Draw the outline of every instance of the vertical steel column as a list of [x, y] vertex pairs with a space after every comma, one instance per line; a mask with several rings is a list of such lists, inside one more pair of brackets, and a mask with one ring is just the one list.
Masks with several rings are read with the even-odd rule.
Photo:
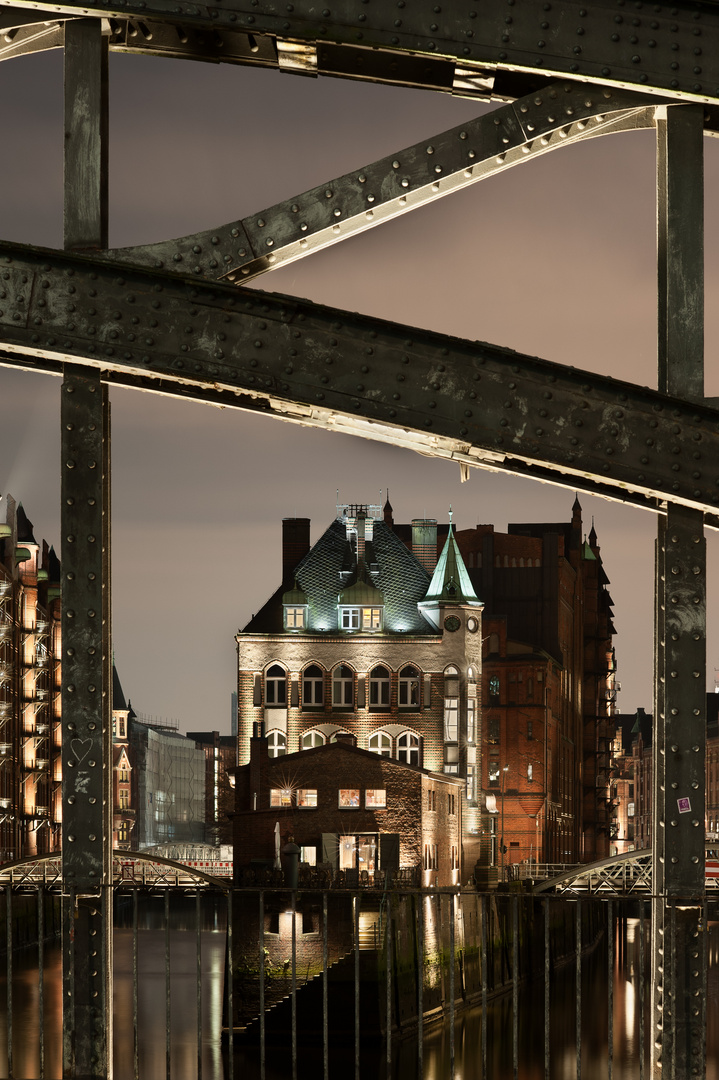
[[[62, 730], [63, 976], [63, 1076], [112, 1078], [112, 959], [111, 646], [109, 519], [109, 402], [98, 372], [87, 374], [66, 364], [61, 402], [62, 536]], [[66, 249], [106, 247], [107, 203], [107, 41], [102, 37], [100, 19], [79, 19], [65, 25], [65, 99], [64, 220]]]
[[[669, 503], [665, 517], [660, 519], [656, 551], [653, 850], [652, 959], [652, 1071], [681, 1080], [704, 1075], [705, 1045], [704, 1003], [705, 987], [700, 942], [705, 885], [704, 822], [706, 714], [706, 560], [702, 514]], [[657, 109], [658, 277], [658, 389], [692, 400], [703, 399], [703, 110], [702, 106], [670, 106]], [[670, 944], [669, 904], [676, 905], [676, 939]], [[677, 469], [702, 468], [697, 462], [675, 462]]]

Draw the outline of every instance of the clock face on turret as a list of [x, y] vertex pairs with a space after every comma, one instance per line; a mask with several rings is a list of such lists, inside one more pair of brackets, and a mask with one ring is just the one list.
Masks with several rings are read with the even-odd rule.
[[477, 632], [479, 625], [478, 620], [474, 617], [470, 617], [467, 621], [467, 630], [472, 633]]
[[450, 632], [454, 632], [461, 628], [461, 621], [456, 615], [449, 615], [444, 620], [444, 628]]

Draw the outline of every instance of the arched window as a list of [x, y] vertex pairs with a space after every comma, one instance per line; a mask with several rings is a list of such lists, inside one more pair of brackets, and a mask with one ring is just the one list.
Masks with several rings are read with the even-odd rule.
[[400, 671], [399, 678], [399, 686], [398, 703], [401, 708], [418, 709], [420, 705], [420, 689], [419, 672], [414, 666], [406, 666]]
[[397, 756], [398, 760], [408, 764], [416, 765], [420, 765], [420, 740], [417, 735], [409, 731], [405, 731], [399, 737], [397, 741]]
[[346, 665], [341, 665], [333, 670], [332, 685], [332, 703], [334, 708], [351, 708], [353, 705], [353, 671]]
[[368, 746], [369, 750], [384, 757], [391, 757], [391, 737], [385, 732], [379, 731], [374, 733], [370, 736]]
[[268, 734], [268, 753], [269, 757], [274, 758], [286, 755], [286, 737], [284, 733], [278, 730], [271, 730]]
[[268, 669], [265, 679], [265, 702], [266, 706], [286, 706], [287, 702], [287, 680], [285, 671], [279, 664], [274, 664]]
[[302, 691], [302, 704], [303, 708], [313, 708], [321, 707], [324, 702], [324, 672], [318, 665], [314, 664], [306, 668], [303, 674]]
[[370, 709], [388, 709], [390, 705], [390, 674], [388, 669], [383, 666], [376, 666], [370, 673], [370, 692], [369, 701]]
[[489, 698], [491, 703], [498, 703], [500, 696], [500, 681], [498, 676], [494, 675], [489, 678]]
[[321, 733], [316, 731], [311, 731], [303, 733], [301, 740], [301, 749], [305, 750], [324, 745], [325, 739]]

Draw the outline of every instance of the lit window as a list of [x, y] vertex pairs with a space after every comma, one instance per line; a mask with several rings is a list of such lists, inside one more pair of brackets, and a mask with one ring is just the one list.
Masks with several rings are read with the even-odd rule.
[[129, 769], [125, 767], [121, 767], [119, 770], [119, 774], [118, 778], [120, 783], [129, 783], [130, 779], [129, 774]]
[[401, 734], [397, 741], [397, 758], [402, 762], [413, 765], [420, 765], [420, 741], [418, 736], [411, 732], [407, 731]]
[[359, 808], [360, 802], [360, 789], [339, 789], [339, 808]]
[[500, 717], [490, 717], [488, 721], [488, 741], [493, 744], [499, 743], [500, 739]]
[[370, 673], [370, 685], [369, 704], [371, 709], [380, 709], [389, 708], [390, 704], [390, 675], [388, 669], [383, 666], [377, 666]]
[[352, 630], [359, 629], [360, 621], [360, 608], [341, 608], [341, 629], [346, 630]]
[[372, 631], [381, 630], [382, 626], [382, 607], [366, 607], [362, 609], [362, 629], [368, 631]]
[[119, 805], [121, 810], [125, 810], [129, 808], [130, 804], [130, 799], [129, 792], [125, 791], [121, 791], [119, 794]]
[[466, 793], [467, 800], [471, 803], [476, 802], [476, 769], [474, 765], [468, 764], [467, 766]]
[[332, 706], [341, 708], [352, 707], [353, 703], [353, 672], [347, 665], [341, 665], [333, 671], [332, 696]]
[[298, 789], [297, 794], [297, 806], [301, 808], [317, 808], [317, 789]]
[[270, 758], [274, 758], [286, 755], [286, 735], [282, 732], [277, 730], [273, 730], [268, 733], [268, 754]]
[[302, 686], [302, 704], [304, 708], [322, 706], [324, 702], [324, 673], [318, 665], [314, 664], [304, 670]]
[[301, 846], [300, 853], [300, 861], [311, 866], [316, 866], [317, 862], [317, 850], [316, 846]]
[[301, 740], [301, 746], [302, 750], [305, 750], [324, 745], [325, 741], [324, 737], [320, 732], [314, 731], [304, 733]]
[[370, 736], [368, 746], [369, 750], [384, 757], [391, 757], [391, 739], [389, 735], [384, 732], [375, 732]]
[[365, 807], [374, 809], [381, 808], [386, 808], [386, 789], [365, 789]]
[[285, 606], [285, 628], [292, 630], [304, 629], [306, 624], [306, 608], [303, 606]]
[[500, 694], [500, 681], [498, 676], [492, 676], [489, 680], [489, 696], [491, 701], [498, 702]]
[[291, 794], [291, 789], [287, 788], [281, 789], [271, 789], [270, 794], [270, 807], [290, 807], [292, 803]]
[[498, 761], [490, 761], [489, 766], [489, 787], [499, 787], [499, 781], [500, 769]]
[[444, 738], [445, 742], [458, 742], [458, 705], [459, 699], [456, 697], [446, 697], [444, 707]]
[[411, 666], [402, 669], [399, 676], [399, 691], [398, 702], [400, 707], [415, 709], [419, 708], [419, 673], [417, 669]]
[[527, 766], [527, 780], [532, 783], [533, 780], [533, 766], [530, 762]]
[[627, 817], [631, 817], [635, 816], [635, 806], [634, 802], [629, 802], [627, 808]]
[[265, 704], [268, 706], [285, 706], [287, 702], [287, 685], [286, 672], [280, 665], [274, 664], [268, 669], [265, 680]]
[[467, 705], [467, 740], [469, 744], [474, 744], [476, 740], [476, 700], [473, 698], [468, 698]]

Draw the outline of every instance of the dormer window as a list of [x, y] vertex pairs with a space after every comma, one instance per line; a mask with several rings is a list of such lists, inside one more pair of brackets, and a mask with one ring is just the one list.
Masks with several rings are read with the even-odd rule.
[[284, 615], [284, 629], [293, 632], [300, 631], [306, 628], [308, 623], [308, 600], [307, 596], [295, 580], [294, 588], [284, 593], [282, 598]]
[[305, 628], [306, 624], [306, 606], [294, 606], [286, 605], [284, 608], [285, 619], [284, 621], [285, 629], [290, 630], [301, 630]]
[[361, 630], [365, 632], [374, 632], [381, 631], [383, 620], [383, 608], [379, 606], [364, 607], [340, 607], [340, 630]]

